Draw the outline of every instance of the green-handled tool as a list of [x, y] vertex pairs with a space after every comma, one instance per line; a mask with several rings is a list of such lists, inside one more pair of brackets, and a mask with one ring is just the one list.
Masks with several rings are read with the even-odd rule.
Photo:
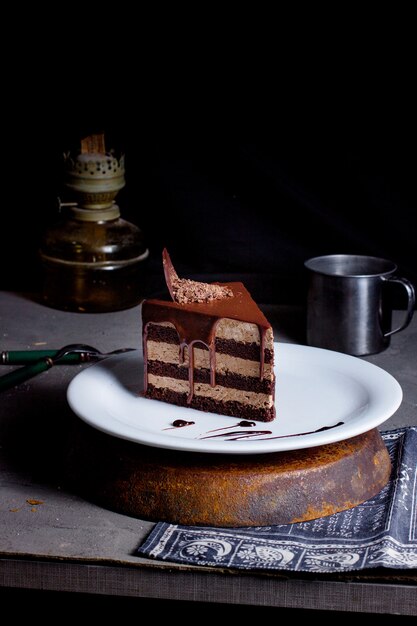
[[[25, 365], [34, 363], [40, 360], [49, 358], [54, 359], [60, 350], [23, 350], [21, 351], [17, 350], [15, 351], [4, 351], [0, 353], [0, 364], [7, 365]], [[78, 363], [90, 360], [92, 358], [85, 353], [81, 352], [82, 353], [69, 353], [60, 358], [59, 363]]]
[[25, 366], [1, 376], [0, 379], [0, 391], [9, 389], [49, 369], [56, 364], [64, 364], [79, 363], [97, 360], [109, 356], [133, 350], [133, 348], [123, 348], [107, 353], [103, 353], [91, 346], [83, 344], [70, 344], [58, 350], [2, 351], [0, 362], [3, 364], [15, 365], [22, 364]]

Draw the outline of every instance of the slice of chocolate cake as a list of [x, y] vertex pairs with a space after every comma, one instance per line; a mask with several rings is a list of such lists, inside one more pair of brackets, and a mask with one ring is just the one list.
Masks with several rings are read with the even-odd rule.
[[144, 301], [142, 307], [145, 396], [177, 405], [235, 417], [266, 422], [275, 419], [274, 395], [275, 391], [273, 331], [270, 324], [241, 282], [209, 284], [179, 279], [169, 259], [168, 253], [164, 249], [163, 258], [165, 274], [172, 301], [152, 299]]

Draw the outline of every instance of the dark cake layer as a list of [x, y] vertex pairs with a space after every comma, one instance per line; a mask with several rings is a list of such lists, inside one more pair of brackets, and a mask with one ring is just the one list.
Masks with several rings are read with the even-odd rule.
[[[249, 376], [244, 376], [229, 371], [227, 374], [216, 373], [216, 384], [228, 388], [233, 388], [245, 391], [251, 391], [259, 393], [272, 394], [274, 390], [274, 383], [266, 378], [262, 379]], [[158, 361], [148, 361], [148, 374], [153, 374], [157, 376], [162, 376], [179, 380], [188, 380], [189, 373], [187, 367]], [[210, 369], [195, 369], [194, 374], [194, 381], [197, 382], [210, 384]]]
[[275, 416], [275, 410], [274, 406], [267, 408], [261, 408], [243, 404], [233, 401], [224, 402], [213, 400], [215, 399], [194, 395], [190, 403], [187, 402], [187, 395], [182, 393], [178, 393], [166, 388], [162, 389], [155, 387], [149, 383], [147, 395], [158, 400], [183, 407], [190, 407], [198, 410], [236, 417], [243, 419], [254, 420], [266, 422], [274, 420]]

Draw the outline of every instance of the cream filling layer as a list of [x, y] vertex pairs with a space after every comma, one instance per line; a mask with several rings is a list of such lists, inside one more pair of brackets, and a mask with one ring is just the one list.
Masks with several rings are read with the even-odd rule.
[[[245, 405], [252, 406], [258, 408], [270, 408], [274, 405], [272, 395], [228, 388], [218, 385], [212, 388], [209, 384], [199, 383], [194, 383], [194, 396], [199, 396], [212, 399], [221, 402], [233, 401]], [[149, 374], [149, 384], [159, 389], [168, 389], [176, 393], [189, 394], [189, 382], [156, 375]]]
[[[246, 322], [240, 322], [227, 318], [221, 318], [216, 325], [215, 335], [217, 338], [233, 340], [239, 342], [260, 344], [260, 334], [258, 326], [254, 324]], [[274, 341], [272, 329], [268, 328], [265, 334], [265, 347], [273, 352], [273, 343]], [[168, 326], [175, 329], [175, 326], [170, 322], [152, 322], [153, 325]]]
[[[215, 359], [216, 366], [215, 369], [216, 373], [225, 374], [229, 372], [249, 377], [259, 378], [260, 374], [260, 363], [257, 361], [253, 361], [216, 352]], [[184, 363], [179, 363], [179, 349], [177, 345], [148, 340], [147, 345], [147, 356], [148, 360], [154, 360], [181, 366], [188, 369], [189, 360], [188, 357], [188, 348], [184, 349]], [[194, 367], [197, 369], [210, 369], [209, 351], [197, 347], [198, 344], [194, 346]], [[269, 364], [264, 364], [264, 379], [269, 380], [273, 380], [273, 367]]]

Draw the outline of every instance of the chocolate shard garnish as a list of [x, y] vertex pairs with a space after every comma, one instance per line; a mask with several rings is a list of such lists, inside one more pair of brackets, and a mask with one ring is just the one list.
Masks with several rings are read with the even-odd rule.
[[166, 283], [172, 300], [180, 304], [197, 303], [207, 303], [215, 300], [219, 300], [233, 296], [231, 289], [225, 286], [200, 282], [187, 279], [180, 279], [171, 261], [168, 251], [164, 248], [162, 255], [164, 272]]
[[174, 302], [175, 300], [175, 294], [174, 285], [180, 280], [171, 261], [168, 251], [164, 247], [162, 255], [163, 266], [166, 283], [171, 297]]

